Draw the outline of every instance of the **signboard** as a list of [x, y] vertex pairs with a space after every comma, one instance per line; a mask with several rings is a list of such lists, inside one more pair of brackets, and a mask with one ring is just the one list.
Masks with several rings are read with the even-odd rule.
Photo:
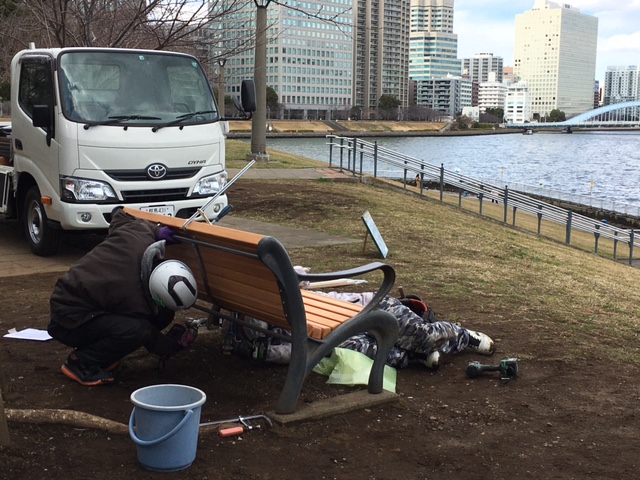
[[[378, 229], [375, 224], [373, 219], [368, 211], [367, 211], [362, 215], [362, 219], [367, 229], [368, 233], [372, 238], [378, 249], [382, 257], [382, 258], [386, 258], [388, 254], [388, 248], [385, 243]], [[365, 248], [366, 246], [366, 241], [367, 237], [365, 237]]]

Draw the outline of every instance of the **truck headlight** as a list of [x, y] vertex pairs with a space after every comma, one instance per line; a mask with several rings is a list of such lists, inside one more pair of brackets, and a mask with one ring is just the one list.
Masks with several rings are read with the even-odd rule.
[[193, 195], [202, 196], [209, 196], [214, 195], [220, 191], [227, 183], [228, 174], [225, 170], [221, 173], [204, 177], [199, 180], [196, 184], [193, 191]]
[[106, 202], [118, 200], [111, 186], [104, 182], [79, 178], [69, 177], [61, 177], [61, 200], [68, 202]]

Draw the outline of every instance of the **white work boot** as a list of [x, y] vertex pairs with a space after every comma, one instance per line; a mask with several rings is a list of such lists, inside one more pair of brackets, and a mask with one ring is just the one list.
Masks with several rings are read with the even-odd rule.
[[483, 355], [489, 355], [493, 354], [495, 350], [495, 346], [493, 341], [490, 337], [483, 333], [471, 330], [467, 330], [469, 336], [469, 340], [468, 347]]

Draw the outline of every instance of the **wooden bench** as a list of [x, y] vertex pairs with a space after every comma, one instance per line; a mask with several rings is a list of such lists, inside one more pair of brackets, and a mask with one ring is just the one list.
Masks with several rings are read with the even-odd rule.
[[[125, 208], [126, 212], [136, 217], [173, 228], [181, 242], [167, 247], [166, 258], [180, 259], [191, 268], [198, 281], [198, 299], [212, 306], [209, 312], [232, 321], [238, 321], [237, 317], [219, 312], [223, 310], [256, 318], [291, 331], [291, 357], [285, 382], [275, 409], [277, 414], [289, 414], [295, 411], [304, 380], [316, 365], [336, 347], [353, 335], [367, 331], [374, 336], [378, 346], [368, 384], [368, 391], [372, 394], [382, 393], [384, 366], [389, 353], [398, 336], [398, 323], [394, 316], [378, 308], [378, 304], [392, 288], [395, 280], [395, 272], [391, 266], [377, 262], [349, 270], [320, 274], [297, 274], [283, 245], [275, 238], [199, 222], [191, 222], [185, 229], [186, 220]], [[372, 301], [363, 307], [300, 289], [300, 281], [313, 282], [355, 277], [379, 270], [384, 277]]]

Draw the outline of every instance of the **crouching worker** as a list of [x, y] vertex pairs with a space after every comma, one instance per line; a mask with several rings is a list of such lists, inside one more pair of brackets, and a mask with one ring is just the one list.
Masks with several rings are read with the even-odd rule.
[[62, 374], [85, 386], [108, 384], [114, 381], [114, 370], [119, 360], [141, 347], [145, 347], [149, 352], [165, 358], [190, 346], [197, 336], [197, 329], [175, 324], [166, 335], [162, 332], [174, 319], [175, 311], [191, 307], [197, 299], [197, 286], [193, 274], [185, 264], [176, 260], [163, 261], [166, 243], [175, 243], [171, 229], [129, 216], [120, 207], [114, 210], [107, 238], [77, 262], [56, 283], [50, 301], [51, 320], [48, 329], [49, 334], [58, 341], [74, 349], [61, 367]]

